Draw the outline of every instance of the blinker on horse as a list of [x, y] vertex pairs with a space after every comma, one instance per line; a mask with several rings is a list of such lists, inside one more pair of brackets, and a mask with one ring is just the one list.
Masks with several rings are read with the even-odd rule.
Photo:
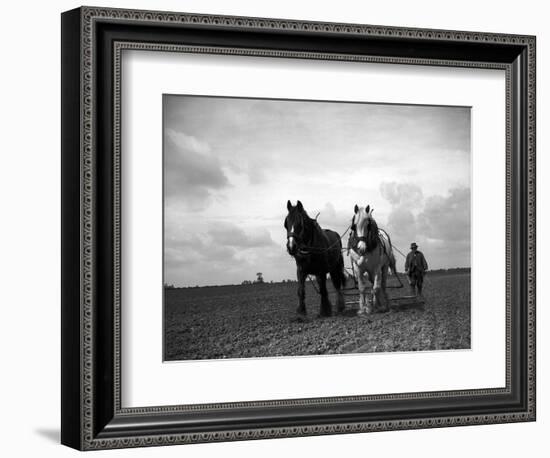
[[321, 299], [320, 316], [331, 316], [332, 308], [328, 295], [326, 280], [327, 274], [330, 274], [331, 280], [337, 292], [337, 308], [340, 313], [346, 308], [342, 289], [345, 285], [344, 262], [342, 254], [342, 246], [339, 234], [329, 229], [322, 229], [315, 219], [309, 217], [301, 202], [297, 200], [297, 205], [293, 207], [289, 199], [287, 203], [288, 214], [284, 222], [284, 226], [287, 232], [287, 251], [295, 260], [297, 269], [298, 291], [298, 303], [297, 314], [306, 315], [305, 296], [305, 281], [308, 275], [315, 275], [319, 288]]

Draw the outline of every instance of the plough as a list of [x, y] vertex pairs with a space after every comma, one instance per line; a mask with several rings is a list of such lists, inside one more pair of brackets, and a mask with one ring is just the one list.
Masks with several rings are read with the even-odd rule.
[[[359, 300], [359, 291], [356, 277], [352, 267], [352, 269], [345, 267], [346, 275], [348, 281], [353, 281], [353, 286], [343, 288], [343, 294], [346, 299], [345, 301], [346, 307], [351, 306], [350, 308], [358, 308]], [[423, 297], [414, 295], [402, 295], [404, 296], [389, 297], [390, 307], [399, 308], [416, 307], [420, 307], [424, 305], [425, 301]], [[386, 289], [399, 289], [404, 287], [403, 283], [398, 273], [397, 278], [400, 285], [394, 285], [386, 286]], [[308, 277], [315, 290], [319, 295], [320, 293], [318, 286], [312, 276]], [[372, 294], [372, 286], [369, 292], [369, 294]]]
[[[389, 297], [390, 305], [396, 307], [419, 306], [423, 305], [425, 301], [423, 298], [415, 295], [401, 295], [403, 296]], [[355, 286], [344, 288], [344, 297], [350, 297], [355, 296], [355, 299], [350, 299], [345, 301], [346, 306], [351, 305], [358, 305], [359, 303], [358, 295], [359, 293], [357, 281], [354, 270], [351, 274], [349, 268], [345, 268], [347, 274], [348, 280], [352, 280]], [[400, 285], [394, 285], [386, 286], [386, 289], [399, 289], [404, 287], [403, 283], [398, 273], [397, 278]], [[372, 288], [371, 286], [369, 294], [372, 294]]]
[[[351, 269], [344, 266], [345, 274], [347, 280], [353, 280], [355, 286], [343, 288], [343, 295], [346, 297], [355, 296], [355, 299], [345, 301], [346, 306], [354, 306], [359, 304], [359, 291], [357, 278], [352, 262]], [[402, 295], [404, 296], [393, 297], [389, 297], [390, 306], [397, 307], [424, 306], [425, 301], [422, 296], [412, 295]], [[386, 289], [396, 289], [403, 288], [404, 285], [398, 273], [396, 271], [395, 275], [400, 285], [394, 285], [386, 286]], [[349, 231], [350, 233], [350, 240], [354, 232], [353, 222], [340, 237], [338, 241], [339, 243]], [[308, 277], [316, 292], [320, 295], [320, 291], [318, 286], [312, 276], [308, 274]], [[390, 246], [406, 259], [406, 255], [394, 245]], [[348, 240], [348, 247], [341, 250], [343, 252], [350, 254], [350, 244]], [[387, 232], [382, 229], [379, 230], [384, 233], [388, 240], [390, 240]], [[372, 288], [371, 286], [369, 294], [372, 298]]]

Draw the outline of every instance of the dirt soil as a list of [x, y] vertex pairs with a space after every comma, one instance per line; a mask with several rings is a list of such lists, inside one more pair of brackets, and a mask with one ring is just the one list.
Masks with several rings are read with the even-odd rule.
[[[389, 312], [357, 316], [354, 311], [355, 305], [348, 305], [346, 313], [326, 318], [319, 318], [319, 297], [309, 282], [306, 291], [306, 304], [308, 315], [305, 319], [298, 319], [295, 313], [297, 305], [297, 283], [272, 283], [230, 286], [166, 289], [165, 294], [165, 360], [219, 359], [234, 358], [381, 352], [462, 349], [470, 349], [470, 273], [432, 275], [428, 273], [425, 279], [424, 291], [425, 305], [393, 305]], [[390, 297], [408, 295], [408, 286], [402, 289], [389, 289]], [[331, 300], [335, 311], [335, 299], [332, 291]], [[390, 276], [389, 283], [396, 284], [396, 279]]]

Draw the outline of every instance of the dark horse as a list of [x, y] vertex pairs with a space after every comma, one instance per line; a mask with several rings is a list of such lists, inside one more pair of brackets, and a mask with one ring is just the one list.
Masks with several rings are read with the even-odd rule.
[[329, 299], [326, 285], [327, 273], [330, 273], [331, 280], [337, 292], [337, 304], [338, 312], [343, 312], [345, 305], [342, 289], [345, 285], [344, 262], [342, 254], [342, 246], [339, 234], [331, 230], [321, 228], [315, 219], [309, 217], [300, 201], [294, 207], [289, 200], [287, 204], [288, 214], [283, 225], [287, 231], [287, 251], [295, 259], [297, 268], [298, 290], [299, 305], [297, 309], [297, 314], [306, 315], [305, 298], [305, 280], [308, 275], [315, 275], [321, 297], [320, 316], [331, 316], [332, 308]]

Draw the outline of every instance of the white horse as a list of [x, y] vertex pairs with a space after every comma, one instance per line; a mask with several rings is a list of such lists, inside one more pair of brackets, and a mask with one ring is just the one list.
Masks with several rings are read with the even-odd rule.
[[[387, 233], [379, 229], [372, 215], [373, 211], [368, 204], [366, 208], [355, 206], [352, 224], [352, 233], [350, 237], [350, 253], [358, 281], [359, 297], [359, 309], [358, 314], [371, 313], [375, 311], [387, 311], [389, 307], [389, 300], [386, 290], [386, 282], [389, 269], [396, 275], [395, 260], [390, 239]], [[368, 296], [368, 280], [372, 285], [372, 300]]]

